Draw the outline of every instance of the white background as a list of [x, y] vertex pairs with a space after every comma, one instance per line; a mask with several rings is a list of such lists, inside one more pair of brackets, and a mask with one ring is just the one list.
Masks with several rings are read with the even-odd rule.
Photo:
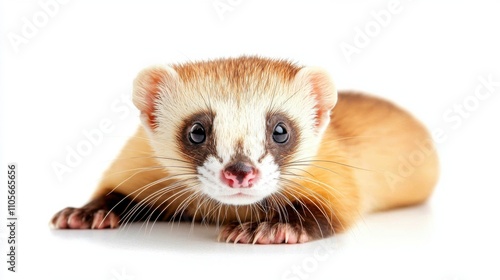
[[[7, 272], [7, 227], [1, 226], [0, 279], [131, 279], [182, 278], [199, 279], [215, 276], [220, 279], [500, 279], [500, 202], [499, 157], [500, 86], [496, 85], [488, 97], [478, 100], [474, 95], [476, 88], [481, 86], [480, 77], [500, 81], [499, 5], [494, 1], [400, 1], [395, 12], [382, 26], [374, 21], [375, 15], [388, 8], [390, 0], [358, 1], [181, 1], [74, 1], [51, 7], [49, 16], [42, 6], [50, 0], [30, 1], [1, 1], [0, 43], [1, 201], [2, 226], [6, 222], [6, 175], [8, 162], [18, 163], [18, 273]], [[232, 56], [254, 54], [279, 58], [289, 58], [302, 64], [321, 66], [331, 73], [339, 89], [359, 89], [387, 98], [408, 109], [432, 130], [445, 133], [438, 146], [441, 160], [441, 177], [433, 197], [426, 205], [367, 216], [350, 231], [322, 242], [288, 246], [254, 246], [217, 243], [215, 227], [160, 224], [146, 230], [139, 225], [120, 230], [94, 231], [51, 231], [48, 226], [49, 218], [62, 207], [83, 205], [98, 182], [100, 175], [138, 124], [138, 111], [128, 103], [131, 93], [131, 82], [139, 70], [150, 65]], [[85, 140], [84, 131], [96, 130], [104, 119], [113, 126], [82, 160], [59, 178], [52, 168], [55, 163], [66, 164], [67, 153]], [[371, 31], [368, 42], [357, 41], [358, 51], [347, 58], [340, 47], [344, 43], [356, 47], [357, 28]], [[467, 106], [463, 117], [454, 111], [465, 102]], [[215, 2], [222, 10], [226, 4], [230, 9], [225, 12], [214, 8]], [[29, 22], [39, 25], [29, 31]]]

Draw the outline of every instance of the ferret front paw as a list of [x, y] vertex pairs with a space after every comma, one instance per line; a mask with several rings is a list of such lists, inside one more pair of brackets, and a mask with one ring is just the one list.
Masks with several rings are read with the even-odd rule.
[[309, 241], [310, 238], [304, 229], [300, 227], [285, 223], [255, 222], [249, 222], [247, 223], [232, 223], [228, 225], [220, 232], [218, 240], [228, 242], [252, 244], [280, 244], [285, 243], [290, 244], [303, 243]]
[[102, 209], [78, 208], [73, 208], [69, 207], [62, 210], [55, 214], [51, 221], [52, 227], [58, 229], [95, 229], [114, 228], [118, 227], [119, 223], [119, 217], [115, 213], [107, 211]]

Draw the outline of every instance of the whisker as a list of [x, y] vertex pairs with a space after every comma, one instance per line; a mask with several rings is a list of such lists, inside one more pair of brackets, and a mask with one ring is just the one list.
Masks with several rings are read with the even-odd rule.
[[[134, 219], [145, 209], [152, 210], [148, 206], [149, 202], [153, 200], [156, 196], [157, 197], [154, 203], [163, 195], [176, 189], [182, 188], [184, 184], [190, 180], [190, 178], [186, 179], [180, 180], [175, 183], [168, 186], [160, 189], [150, 194], [145, 198], [136, 203], [127, 213], [123, 218], [126, 225], [130, 220]], [[146, 212], [141, 218], [145, 216], [149, 212]], [[155, 212], [153, 210], [152, 214]]]
[[331, 139], [327, 140], [329, 144], [333, 142], [337, 142], [347, 140], [353, 140], [364, 139], [362, 140], [369, 139], [380, 138], [385, 137], [381, 135], [379, 136], [349, 136], [338, 138]]
[[218, 205], [221, 204], [221, 203], [207, 196], [204, 196], [203, 199], [207, 200], [209, 209], [206, 212], [202, 217], [202, 221], [200, 222], [205, 223], [210, 223], [215, 220], [213, 217], [213, 213], [218, 209]]
[[[283, 178], [286, 181], [290, 183], [289, 187], [292, 188], [293, 192], [289, 191], [285, 188], [283, 188], [284, 191], [292, 195], [297, 199], [297, 197], [294, 193], [302, 194], [304, 198], [314, 205], [328, 221], [332, 229], [334, 228], [331, 222], [331, 217], [325, 213], [325, 205], [330, 210], [329, 212], [336, 216], [335, 212], [330, 204], [330, 201], [326, 200], [325, 202], [326, 198], [322, 197], [306, 187], [294, 181]], [[315, 216], [306, 204], [301, 205], [306, 208], [311, 215], [315, 220], [321, 230], [319, 222]], [[313, 200], [307, 196], [311, 195], [317, 200]], [[320, 203], [321, 207], [316, 203], [316, 202]], [[304, 193], [305, 190], [308, 193]]]
[[[288, 165], [299, 164], [303, 164], [310, 165], [311, 162], [318, 162], [334, 164], [352, 168], [364, 171], [376, 172], [378, 170], [375, 170], [359, 167], [343, 163], [337, 162], [338, 161], [326, 160], [317, 159], [315, 160], [298, 160], [285, 164], [281, 165], [285, 167]], [[318, 167], [320, 166], [315, 166]]]
[[[112, 207], [105, 216], [101, 224], [114, 209], [125, 200], [137, 192], [139, 192], [125, 208], [125, 209], [129, 209], [128, 208], [132, 202], [133, 201], [143, 192], [147, 189], [152, 186], [178, 177], [185, 176], [187, 175], [185, 174], [176, 174], [178, 175], [173, 175], [163, 178], [161, 178], [150, 183], [145, 185], [145, 186], [139, 188], [128, 194]], [[116, 187], [111, 191], [108, 194], [112, 193], [116, 188], [120, 186], [123, 182]], [[125, 179], [128, 180], [129, 178]]]
[[[343, 193], [339, 192], [339, 191], [329, 185], [328, 185], [321, 181], [313, 178], [306, 177], [291, 173], [287, 173], [289, 174], [282, 174], [284, 175], [283, 177], [289, 176], [294, 177], [296, 177], [300, 179], [313, 184], [319, 187], [323, 187], [321, 188], [326, 191], [332, 196], [336, 198], [338, 197], [333, 193], [331, 192], [335, 192], [342, 197], [345, 197]], [[293, 181], [292, 180], [284, 178], [282, 179], [286, 179], [289, 182]]]
[[[151, 230], [154, 225], [157, 221], [159, 217], [163, 214], [163, 212], [169, 209], [169, 205], [186, 193], [192, 192], [183, 202], [181, 202], [174, 213], [173, 213], [171, 218], [170, 219], [170, 223], [174, 219], [177, 214], [179, 207], [183, 207], [182, 203], [188, 199], [193, 196], [196, 196], [198, 193], [198, 191], [193, 192], [193, 191], [192, 188], [188, 188], [184, 190], [183, 190], [175, 195], [175, 197], [169, 197], [175, 199], [165, 207], [162, 210], [155, 220], [154, 220], [152, 228], [151, 226]], [[182, 212], [179, 216], [179, 221], [180, 223], [183, 214]], [[155, 210], [159, 208], [165, 201], [158, 206]], [[185, 208], [186, 208], [190, 205], [186, 204]], [[186, 209], [182, 210], [183, 211]], [[173, 227], [173, 222], [172, 225]]]
[[[134, 171], [141, 171], [145, 172], [150, 171], [160, 170], [166, 168], [163, 166], [152, 166], [148, 167], [144, 167], [127, 169], [126, 169], [107, 174], [104, 178], [106, 178], [117, 175]], [[176, 168], [178, 166], [173, 166], [173, 168]], [[143, 172], [139, 172], [141, 173]], [[170, 166], [169, 167], [170, 169]]]
[[[210, 200], [208, 197], [204, 197], [201, 193], [201, 191], [200, 191], [196, 199], [198, 200], [193, 217], [197, 217], [196, 216], [199, 210], [200, 210], [201, 220], [200, 222], [201, 224], [205, 223], [206, 213], [204, 213], [201, 211], [202, 207], [206, 202], [208, 205], [207, 207], [209, 207]], [[194, 221], [195, 219], [193, 218], [191, 225], [191, 229], [194, 229]], [[202, 198], [201, 203], [199, 202], [198, 198]]]
[[[190, 195], [180, 203], [179, 204], [174, 213], [173, 216], [174, 217], [178, 216], [179, 218], [179, 222], [186, 209], [191, 205], [191, 203], [198, 199], [201, 195], [201, 191], [199, 190], [196, 191]], [[193, 221], [196, 217], [196, 213], [197, 209], [193, 215]], [[197, 208], [199, 207], [199, 202], [197, 205]]]

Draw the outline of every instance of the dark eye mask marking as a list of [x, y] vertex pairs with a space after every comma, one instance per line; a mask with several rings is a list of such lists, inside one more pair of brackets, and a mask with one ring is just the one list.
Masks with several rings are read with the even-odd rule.
[[[301, 136], [296, 121], [283, 113], [277, 112], [269, 112], [266, 117], [266, 140], [265, 144], [266, 148], [266, 154], [269, 153], [273, 156], [274, 160], [280, 167], [285, 164], [291, 159], [291, 155], [295, 153], [297, 149], [300, 137]], [[277, 126], [282, 125], [286, 130], [286, 141], [283, 141], [285, 138], [282, 138], [282, 135], [276, 135], [284, 132], [284, 130], [280, 130], [276, 131]], [[279, 138], [278, 140], [283, 140], [281, 141], [275, 141]]]
[[[194, 161], [196, 166], [202, 166], [208, 156], [212, 155], [218, 158], [215, 140], [213, 133], [213, 120], [215, 116], [215, 113], [211, 111], [201, 111], [191, 115], [183, 120], [180, 125], [181, 129], [177, 133], [176, 137], [178, 146], [184, 159], [188, 161]], [[200, 133], [199, 126], [193, 135], [193, 127], [197, 124], [201, 125], [205, 134], [203, 141], [192, 141], [193, 137], [197, 138], [201, 135], [196, 135], [196, 133]], [[202, 140], [200, 138], [196, 140]]]

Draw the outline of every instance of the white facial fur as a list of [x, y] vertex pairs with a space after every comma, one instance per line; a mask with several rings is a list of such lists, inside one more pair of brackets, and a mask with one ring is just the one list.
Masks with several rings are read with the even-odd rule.
[[[270, 110], [273, 109], [292, 118], [291, 120], [300, 132], [297, 148], [288, 161], [311, 157], [315, 155], [323, 132], [328, 122], [318, 129], [317, 110], [317, 99], [310, 94], [312, 87], [304, 78], [300, 71], [295, 80], [284, 82], [281, 78], [270, 73], [264, 77], [253, 77], [254, 81], [247, 83], [245, 87], [234, 88], [224, 77], [216, 79], [209, 75], [205, 77], [187, 82], [181, 80], [173, 69], [167, 68], [168, 77], [159, 86], [154, 115], [158, 124], [157, 128], [148, 130], [152, 146], [159, 157], [186, 160], [190, 155], [184, 155], [179, 146], [178, 133], [184, 129], [182, 121], [197, 113], [209, 110], [214, 113], [211, 136], [215, 142], [216, 155], [208, 155], [202, 165], [194, 165], [189, 162], [165, 159], [160, 160], [174, 175], [177, 169], [169, 169], [172, 165], [193, 168], [199, 183], [193, 186], [195, 191], [199, 191], [211, 198], [224, 204], [243, 205], [255, 203], [280, 190], [280, 174], [282, 170], [271, 153], [266, 152], [266, 141], [270, 141], [266, 125], [266, 118]], [[258, 180], [249, 188], [230, 188], [220, 178], [221, 171], [234, 159], [236, 153], [245, 156], [258, 171]]]
[[280, 173], [278, 167], [274, 162], [272, 156], [266, 156], [262, 162], [254, 165], [260, 172], [260, 179], [250, 188], [230, 188], [222, 182], [219, 175], [225, 165], [220, 163], [214, 156], [209, 156], [203, 165], [197, 168], [199, 174], [198, 178], [202, 184], [202, 191], [210, 197], [225, 204], [240, 205], [252, 204], [261, 200], [275, 192], [278, 191], [278, 181]]

